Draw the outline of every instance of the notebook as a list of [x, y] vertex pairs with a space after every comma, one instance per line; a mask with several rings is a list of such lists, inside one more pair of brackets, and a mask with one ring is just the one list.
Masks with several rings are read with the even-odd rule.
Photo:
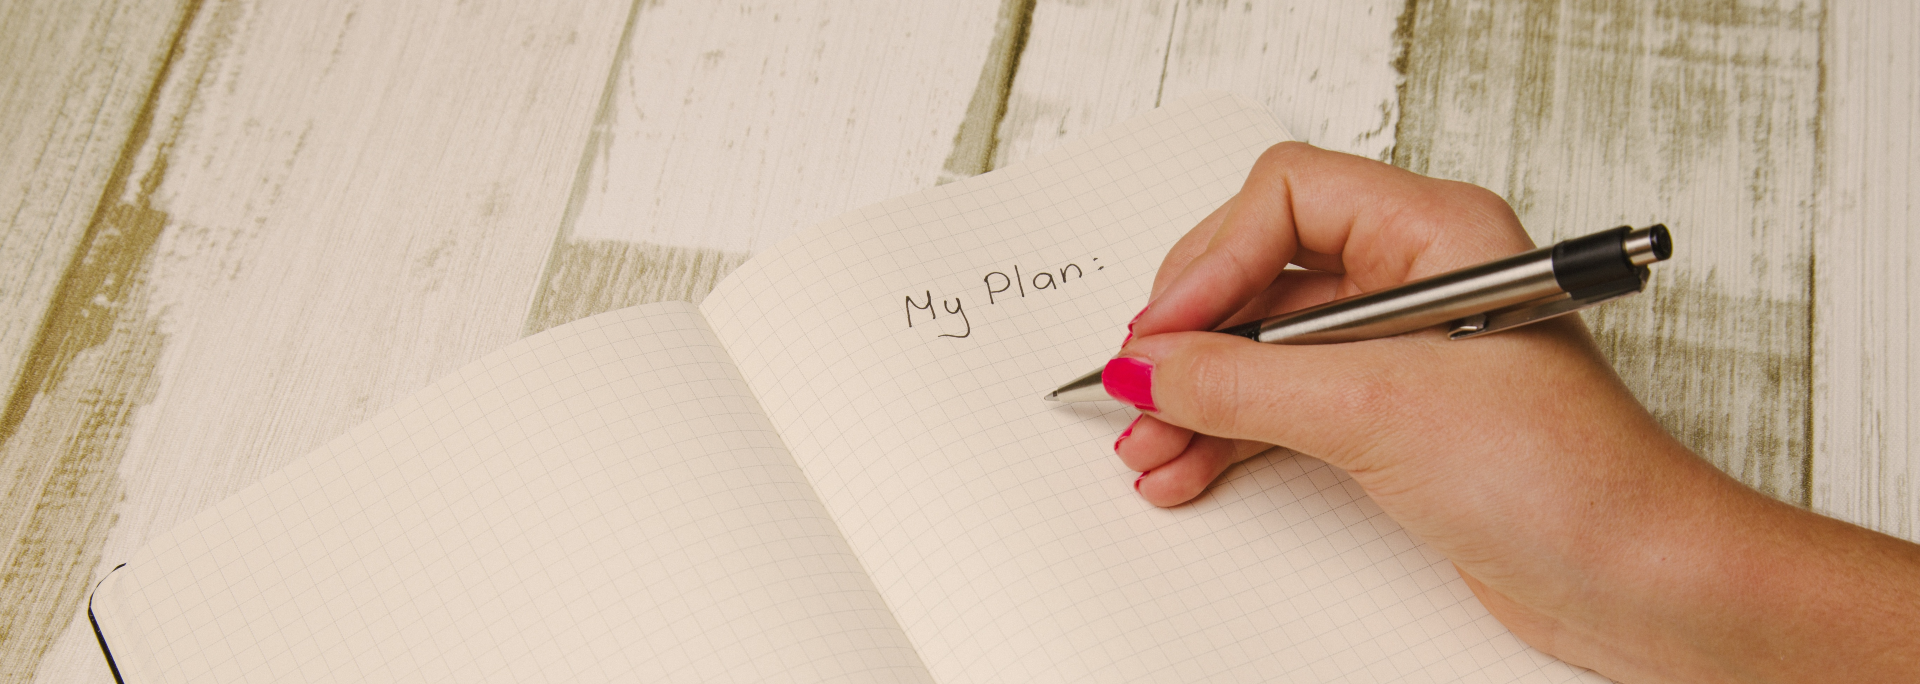
[[1267, 111], [1236, 96], [1213, 93], [1180, 101], [1006, 169], [873, 205], [808, 229], [746, 262], [699, 305], [663, 302], [596, 315], [534, 335], [477, 361], [149, 543], [103, 580], [89, 601], [98, 639], [123, 682], [492, 681], [1066, 682], [1070, 681], [1461, 682], [1606, 681], [1524, 646], [1480, 606], [1447, 560], [1393, 523], [1344, 474], [1313, 459], [1277, 450], [1239, 465], [1193, 504], [1160, 510], [1138, 499], [1110, 443], [1135, 413], [1117, 403], [1053, 404], [1041, 395], [1113, 354], [1169, 245], [1237, 189], [1258, 153], [1287, 135]]

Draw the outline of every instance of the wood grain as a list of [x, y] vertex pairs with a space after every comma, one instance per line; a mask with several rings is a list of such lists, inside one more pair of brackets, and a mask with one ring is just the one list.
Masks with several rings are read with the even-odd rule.
[[1805, 506], [1808, 471], [1810, 288], [1820, 82], [1820, 7], [1810, 3], [1750, 1], [1693, 4], [1635, 0], [1418, 0], [1406, 21], [1407, 62], [1394, 162], [1413, 171], [1480, 184], [1506, 196], [1539, 243], [1624, 224], [1667, 223], [1676, 237], [1676, 257], [1658, 268], [1648, 293], [1585, 314], [1598, 339], [1629, 386], [1669, 430], [1721, 468], [1770, 495]]
[[1914, 272], [1920, 249], [1914, 226], [1920, 211], [1920, 12], [1911, 3], [1834, 0], [1827, 5], [1823, 153], [1826, 175], [1820, 198], [1820, 230], [1815, 234], [1814, 401], [1814, 448], [1812, 505], [1815, 510], [1912, 540], [1920, 540], [1920, 432], [1915, 429], [1920, 413], [1920, 326], [1920, 275]]
[[1403, 3], [1386, 0], [1359, 2], [1214, 2], [1163, 0], [1113, 0], [1097, 2], [1041, 1], [1034, 10], [1031, 31], [1000, 130], [996, 159], [1003, 163], [1049, 148], [1064, 140], [1106, 127], [1168, 99], [1201, 90], [1221, 90], [1238, 93], [1270, 108], [1295, 137], [1324, 147], [1384, 159], [1392, 142], [1397, 110], [1394, 31]]
[[[9, 144], [5, 168], [25, 183], [5, 187], [21, 194], [5, 234], [8, 289], [7, 370], [14, 383], [4, 414], [0, 414], [0, 530], [6, 530], [0, 574], [0, 680], [29, 680], [83, 592], [97, 551], [98, 532], [111, 522], [118, 489], [114, 473], [71, 447], [74, 441], [111, 441], [144, 388], [139, 382], [118, 382], [123, 369], [151, 367], [150, 331], [138, 320], [125, 321], [117, 314], [133, 303], [125, 275], [150, 252], [159, 225], [145, 206], [115, 202], [133, 180], [130, 148], [148, 136], [156, 107], [151, 86], [179, 57], [177, 30], [196, 6], [154, 7], [174, 14], [156, 17], [117, 6], [57, 7], [42, 3], [13, 7], [4, 33], [9, 55], [18, 57], [24, 68], [9, 75], [7, 108], [20, 116], [7, 122], [32, 149], [32, 158], [14, 155], [21, 149]], [[32, 412], [31, 396], [58, 391], [53, 380], [77, 364], [102, 367], [116, 379], [97, 384], [59, 419], [58, 435], [37, 429], [47, 414]], [[78, 243], [81, 250], [69, 260], [64, 253]], [[64, 79], [37, 80], [57, 73]]]
[[110, 186], [35, 357], [51, 359], [10, 408], [20, 419], [0, 450], [6, 473], [40, 473], [7, 480], [0, 529], [8, 529], [1, 670], [16, 679], [64, 680], [107, 676], [84, 619], [74, 619], [99, 561], [124, 558], [151, 533], [170, 527], [446, 372], [516, 338], [554, 234], [630, 4], [624, 1], [416, 3], [226, 1], [206, 3], [194, 16], [154, 98], [147, 127], [128, 144], [128, 163]]
[[696, 300], [750, 253], [818, 220], [971, 171], [992, 132], [978, 118], [998, 114], [997, 91], [978, 97], [1008, 70], [1021, 28], [1022, 2], [997, 0], [932, 3], [882, 3], [836, 0], [790, 3], [670, 1], [648, 4], [632, 18], [575, 182], [564, 230], [527, 319], [528, 333], [596, 312], [668, 297]]
[[0, 262], [7, 266], [0, 270], [0, 376], [12, 386], [18, 379], [61, 278], [83, 240], [93, 214], [175, 34], [187, 2], [28, 0], [0, 4], [0, 103]]

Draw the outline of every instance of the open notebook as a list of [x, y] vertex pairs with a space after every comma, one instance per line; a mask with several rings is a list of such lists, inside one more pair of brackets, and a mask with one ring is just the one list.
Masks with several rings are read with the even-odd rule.
[[1236, 190], [1257, 154], [1286, 134], [1265, 110], [1228, 94], [1187, 99], [1008, 169], [873, 205], [807, 230], [745, 264], [699, 306], [668, 302], [601, 314], [532, 336], [473, 363], [151, 543], [102, 581], [89, 608], [116, 672], [128, 682], [315, 681], [852, 681], [856, 682], [1155, 681], [1605, 681], [1525, 647], [1486, 613], [1446, 560], [1388, 520], [1345, 475], [1312, 459], [1275, 452], [1239, 466], [1194, 504], [1163, 511], [1138, 500], [1110, 442], [1133, 414], [1118, 404], [1055, 405], [1040, 396], [1112, 354], [1170, 244]]

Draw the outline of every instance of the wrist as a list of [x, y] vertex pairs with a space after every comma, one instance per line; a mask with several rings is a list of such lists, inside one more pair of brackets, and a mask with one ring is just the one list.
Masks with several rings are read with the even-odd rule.
[[1645, 515], [1610, 532], [1616, 540], [1597, 561], [1581, 606], [1559, 625], [1571, 639], [1559, 655], [1626, 682], [1910, 681], [1920, 662], [1910, 636], [1920, 624], [1920, 547], [1779, 502], [1743, 486], [1694, 457], [1693, 474], [1667, 473]]
[[1598, 511], [1580, 539], [1587, 552], [1576, 575], [1583, 580], [1561, 615], [1557, 655], [1626, 682], [1698, 682], [1733, 681], [1723, 660], [1730, 616], [1753, 606], [1752, 595], [1769, 581], [1744, 527], [1779, 505], [1733, 480], [1671, 439], [1650, 458], [1639, 459], [1629, 475], [1636, 484], [1609, 492], [1607, 511]]

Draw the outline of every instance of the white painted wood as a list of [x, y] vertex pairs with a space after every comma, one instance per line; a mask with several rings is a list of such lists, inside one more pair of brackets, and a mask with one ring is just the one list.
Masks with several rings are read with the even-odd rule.
[[45, 310], [82, 236], [175, 32], [185, 2], [27, 0], [0, 4], [0, 191], [0, 317], [0, 379], [11, 384], [32, 347]]
[[993, 43], [1002, 0], [924, 3], [823, 0], [800, 2], [669, 0], [646, 5], [637, 17], [577, 189], [579, 206], [568, 227], [573, 241], [613, 240], [659, 246], [750, 252], [795, 230], [855, 207], [933, 185], [951, 151]]
[[[555, 237], [567, 195], [631, 5], [624, 0], [436, 3], [272, 2], [233, 0], [202, 7], [160, 96], [154, 130], [142, 143], [124, 195], [112, 198], [114, 227], [131, 235], [156, 234], [157, 242], [126, 272], [107, 275], [130, 284], [100, 308], [115, 321], [104, 340], [78, 350], [34, 399], [24, 425], [4, 449], [54, 460], [52, 482], [70, 476], [86, 486], [75, 492], [45, 491], [42, 504], [89, 511], [86, 516], [31, 517], [15, 537], [46, 551], [114, 563], [145, 539], [265, 474], [435, 378], [518, 337], [527, 303]], [[39, 667], [39, 681], [93, 680], [107, 676], [83, 617], [72, 622]], [[57, 580], [83, 588], [91, 583], [87, 566]], [[101, 396], [121, 402], [115, 413], [98, 410]], [[94, 246], [109, 255], [117, 242]]]
[[1398, 116], [1397, 72], [1392, 65], [1399, 48], [1393, 32], [1407, 3], [1393, 0], [1253, 2], [1223, 3], [1190, 1], [1180, 8], [1167, 63], [1161, 101], [1204, 89], [1237, 92], [1269, 107], [1296, 138], [1321, 147], [1384, 160], [1391, 150]]
[[1820, 226], [1815, 235], [1815, 280], [1812, 505], [1815, 510], [1911, 540], [1920, 540], [1920, 355], [1920, 237], [1915, 234], [1920, 225], [1920, 12], [1912, 3], [1831, 0], [1826, 18], [1824, 148], [1826, 176], [1820, 202]]
[[1095, 2], [1040, 1], [1035, 9], [1026, 52], [1019, 63], [995, 159], [1002, 164], [1051, 147], [1063, 140], [1098, 130], [1167, 99], [1201, 90], [1221, 90], [1240, 94], [1269, 107], [1295, 137], [1320, 146], [1383, 159], [1391, 148], [1397, 112], [1394, 29], [1404, 3], [1385, 0], [1358, 2], [1182, 2], [1175, 0], [1111, 0]]
[[840, 0], [782, 3], [742, 0], [719, 3], [673, 0], [647, 5], [635, 16], [600, 108], [560, 234], [526, 319], [527, 333], [602, 311], [664, 299], [696, 301], [750, 254], [795, 230], [853, 208], [983, 170], [1024, 18], [1022, 0], [910, 3]]
[[996, 167], [1051, 149], [1066, 140], [1106, 128], [1156, 105], [1174, 18], [1175, 0], [1100, 0], [1093, 2], [1036, 0], [1025, 50], [1021, 57], [1008, 98], [1006, 113], [998, 128], [998, 143], [993, 156]]

